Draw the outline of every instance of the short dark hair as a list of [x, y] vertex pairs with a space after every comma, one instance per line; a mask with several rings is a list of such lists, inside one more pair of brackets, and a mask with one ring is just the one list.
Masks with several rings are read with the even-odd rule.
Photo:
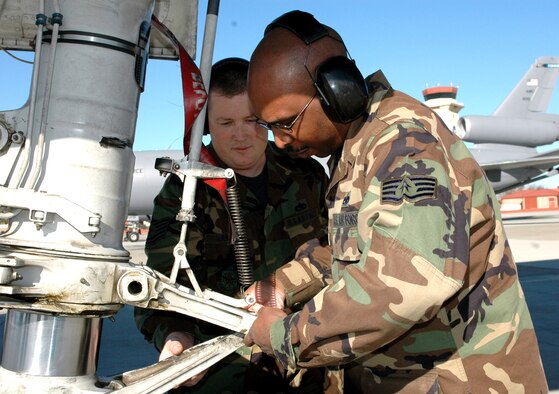
[[[235, 57], [229, 57], [221, 60], [215, 63], [212, 67], [210, 79], [209, 95], [211, 91], [215, 91], [227, 97], [232, 97], [247, 92], [247, 82], [249, 61], [244, 59]], [[205, 135], [209, 134], [209, 126], [208, 111], [206, 111], [206, 115], [203, 134]]]
[[212, 66], [210, 81], [210, 91], [215, 90], [228, 97], [239, 95], [247, 91], [247, 77], [249, 64], [248, 60], [235, 57], [231, 57], [220, 60]]

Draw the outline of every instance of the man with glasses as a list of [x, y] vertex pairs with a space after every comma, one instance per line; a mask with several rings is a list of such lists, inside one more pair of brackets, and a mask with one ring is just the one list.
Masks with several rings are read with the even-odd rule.
[[[328, 234], [332, 265], [331, 271], [318, 270], [312, 254], [299, 257], [276, 272], [276, 280], [284, 290], [286, 306], [305, 303], [300, 311], [287, 315], [279, 309], [259, 306], [258, 317], [245, 338], [245, 344], [257, 343], [268, 354], [274, 354], [286, 369], [345, 366], [345, 384], [331, 389], [351, 393], [411, 393], [548, 392], [537, 341], [499, 211], [499, 205], [487, 178], [462, 141], [447, 129], [439, 117], [422, 103], [392, 88], [380, 70], [364, 79], [355, 66], [338, 34], [306, 12], [292, 11], [271, 22], [251, 58], [249, 73], [249, 96], [260, 124], [273, 132], [277, 146], [302, 157], [330, 155], [332, 172], [326, 198], [329, 212]], [[302, 296], [301, 288], [330, 281], [310, 299]]]
[[[247, 94], [248, 60], [229, 57], [214, 64], [211, 74], [206, 125], [211, 137], [208, 149], [221, 167], [235, 170], [240, 191], [241, 209], [246, 225], [255, 279], [266, 279], [278, 268], [293, 258], [299, 245], [325, 234], [326, 218], [324, 199], [327, 177], [321, 164], [313, 159], [294, 158], [279, 150], [268, 139], [268, 132], [257, 125]], [[232, 243], [233, 236], [227, 207], [217, 191], [202, 182], [198, 182], [195, 211], [196, 221], [188, 226], [186, 241], [188, 261], [200, 285], [226, 295], [240, 297], [241, 290]], [[262, 353], [255, 347], [241, 349], [221, 362], [186, 382], [179, 392], [213, 393], [267, 393], [271, 385], [278, 392], [321, 392], [323, 381], [322, 371], [317, 370], [296, 376], [288, 375], [278, 368], [275, 359]], [[141, 331], [161, 352], [160, 359], [179, 354], [186, 348], [228, 332], [223, 328], [179, 314], [135, 308], [136, 323]], [[179, 239], [182, 224], [175, 219], [181, 205], [183, 185], [178, 176], [170, 175], [154, 202], [154, 210], [149, 233], [146, 243], [147, 265], [169, 276], [174, 261], [173, 250]], [[272, 296], [275, 289], [273, 278], [262, 288], [261, 297]], [[182, 271], [176, 281], [189, 287], [188, 276]], [[306, 250], [321, 246], [318, 242]]]
[[275, 129], [278, 131], [282, 131], [289, 134], [293, 132], [293, 127], [299, 119], [304, 113], [316, 96], [316, 92], [309, 100], [302, 109], [295, 117], [290, 123], [289, 125], [284, 124], [280, 122], [268, 123], [260, 119], [256, 120], [257, 124], [267, 130], [272, 131]]

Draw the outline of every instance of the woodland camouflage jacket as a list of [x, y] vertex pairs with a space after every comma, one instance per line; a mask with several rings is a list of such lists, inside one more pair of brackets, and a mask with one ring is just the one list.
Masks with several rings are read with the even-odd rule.
[[[256, 280], [264, 279], [294, 257], [297, 247], [311, 239], [325, 235], [327, 220], [324, 198], [328, 180], [322, 165], [313, 159], [295, 159], [287, 156], [270, 142], [266, 151], [267, 186], [265, 187], [267, 202], [263, 205], [242, 182], [238, 181], [242, 213], [244, 217], [254, 265], [254, 276]], [[195, 223], [189, 224], [186, 241], [188, 262], [201, 286], [231, 296], [237, 296], [240, 289], [237, 275], [229, 214], [218, 192], [199, 180], [196, 194]], [[154, 210], [145, 249], [148, 257], [146, 265], [166, 275], [170, 274], [174, 259], [173, 250], [180, 237], [181, 223], [175, 219], [181, 204], [183, 184], [177, 176], [170, 176], [154, 201]], [[151, 310], [135, 308], [136, 324], [149, 341], [153, 340], [157, 348], [161, 350], [165, 336], [175, 330], [189, 332], [202, 341], [225, 332], [223, 328], [174, 313], [158, 312]], [[187, 275], [181, 269], [177, 282], [190, 287]], [[210, 152], [217, 157], [210, 145]], [[223, 163], [217, 164], [225, 168]]]
[[[353, 123], [334, 166], [327, 194], [329, 243], [332, 249], [332, 278], [324, 278], [328, 274], [310, 253], [303, 254], [279, 270], [278, 277], [287, 289], [287, 303], [306, 301], [309, 287], [316, 290], [321, 283], [332, 282], [305, 304], [302, 310], [274, 323], [271, 334], [275, 355], [288, 368], [339, 365], [357, 361], [366, 373], [361, 378], [362, 389], [368, 392], [390, 393], [401, 391], [417, 393], [547, 392], [547, 387], [535, 333], [500, 215], [498, 203], [490, 184], [463, 142], [449, 131], [435, 113], [413, 98], [392, 89], [380, 71], [367, 78], [375, 96], [371, 97], [368, 118]], [[300, 343], [291, 345], [291, 330], [296, 330]]]

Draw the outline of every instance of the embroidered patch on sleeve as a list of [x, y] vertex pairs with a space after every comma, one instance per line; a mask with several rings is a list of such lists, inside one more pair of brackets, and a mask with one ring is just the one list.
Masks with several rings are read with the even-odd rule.
[[383, 181], [382, 184], [381, 199], [382, 203], [395, 204], [399, 204], [404, 200], [411, 202], [415, 202], [427, 199], [432, 199], [436, 198], [436, 194], [437, 182], [436, 178], [428, 176], [412, 176], [406, 175], [402, 177], [389, 179]]

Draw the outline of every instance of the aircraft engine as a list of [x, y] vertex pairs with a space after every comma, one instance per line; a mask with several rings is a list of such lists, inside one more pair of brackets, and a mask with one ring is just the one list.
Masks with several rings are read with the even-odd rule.
[[501, 143], [532, 147], [549, 144], [559, 140], [559, 124], [553, 120], [521, 118], [490, 116], [468, 116], [459, 118], [458, 127], [462, 129], [465, 134], [463, 140], [474, 143]]

